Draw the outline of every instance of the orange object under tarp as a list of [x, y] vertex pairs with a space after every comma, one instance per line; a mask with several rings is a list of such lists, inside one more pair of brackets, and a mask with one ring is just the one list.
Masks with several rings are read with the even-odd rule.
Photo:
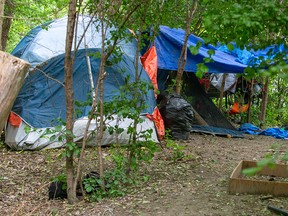
[[158, 90], [157, 77], [158, 64], [157, 61], [157, 55], [155, 46], [152, 46], [141, 58], [141, 62], [143, 66], [151, 80], [151, 81], [154, 86], [154, 90], [155, 92]]
[[9, 118], [8, 121], [12, 126], [19, 128], [22, 121], [22, 118], [13, 112], [10, 112]]
[[237, 114], [246, 112], [249, 108], [249, 104], [239, 105], [239, 104], [238, 102], [234, 102], [234, 103], [230, 111], [229, 110], [229, 114]]
[[165, 128], [163, 119], [157, 106], [154, 110], [153, 114], [151, 115], [147, 115], [148, 118], [154, 122], [157, 132], [158, 136], [158, 137], [161, 141], [164, 137], [165, 135]]

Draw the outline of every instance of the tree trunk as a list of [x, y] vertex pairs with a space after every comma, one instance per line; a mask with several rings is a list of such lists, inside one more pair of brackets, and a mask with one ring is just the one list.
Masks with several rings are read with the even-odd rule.
[[73, 87], [73, 78], [74, 60], [71, 55], [72, 45], [74, 34], [76, 15], [76, 0], [70, 0], [69, 5], [66, 40], [65, 57], [65, 82], [66, 104], [66, 130], [70, 133], [66, 133], [66, 164], [67, 186], [67, 195], [69, 204], [74, 204], [77, 200], [76, 194], [76, 190], [74, 187], [74, 173], [73, 154], [74, 152], [69, 149], [69, 145], [73, 142], [73, 135], [72, 137], [74, 120], [73, 118], [74, 110]]
[[26, 62], [7, 53], [0, 51], [0, 132], [2, 131], [6, 121], [14, 102], [23, 83], [26, 74], [28, 70], [30, 65]]
[[[97, 135], [98, 153], [99, 173], [101, 179], [102, 179], [104, 175], [103, 158], [102, 151], [102, 147], [101, 145], [103, 136], [104, 128], [104, 89], [105, 69], [105, 64], [110, 54], [109, 55], [105, 53], [105, 42], [106, 36], [105, 32], [106, 32], [104, 20], [104, 16], [101, 14], [101, 32], [102, 36], [101, 47], [102, 52], [101, 55], [101, 60], [99, 72], [99, 76], [97, 82], [97, 94], [98, 92], [99, 90], [100, 110], [100, 125], [97, 129]], [[105, 183], [103, 180], [101, 185], [102, 189], [105, 189]]]
[[4, 14], [5, 0], [0, 0], [0, 50], [3, 50], [2, 45], [2, 38], [3, 24], [4, 16], [3, 18]]
[[186, 63], [187, 57], [187, 46], [188, 40], [190, 33], [191, 24], [192, 20], [197, 8], [198, 1], [196, 0], [194, 0], [192, 5], [190, 8], [189, 3], [189, 1], [187, 1], [187, 14], [186, 27], [184, 41], [180, 56], [178, 62], [178, 69], [176, 77], [176, 93], [180, 95], [181, 91], [182, 77]]
[[259, 118], [260, 122], [260, 126], [261, 128], [264, 127], [265, 123], [265, 119], [267, 107], [268, 99], [269, 84], [270, 80], [268, 76], [265, 81], [265, 83], [263, 89], [262, 98], [261, 109], [261, 113]]
[[13, 14], [15, 6], [15, 4], [14, 0], [6, 0], [5, 7], [4, 15], [6, 16], [3, 20], [2, 31], [2, 35], [0, 36], [2, 40], [0, 40], [1, 42], [3, 52], [4, 51], [6, 50], [7, 42], [10, 29], [12, 22], [12, 18], [10, 18]]
[[3, 50], [2, 45], [2, 38], [3, 26], [4, 14], [5, 0], [0, 0], [0, 50]]

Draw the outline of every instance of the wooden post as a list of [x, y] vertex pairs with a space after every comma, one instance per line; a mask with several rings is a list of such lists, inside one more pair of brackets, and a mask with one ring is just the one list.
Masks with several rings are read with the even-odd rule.
[[208, 126], [208, 124], [200, 115], [192, 106], [192, 109], [194, 113], [194, 117], [198, 124], [204, 126]]
[[11, 109], [16, 98], [21, 88], [26, 74], [28, 70], [30, 65], [26, 62], [7, 53], [0, 51], [0, 132], [2, 132]]

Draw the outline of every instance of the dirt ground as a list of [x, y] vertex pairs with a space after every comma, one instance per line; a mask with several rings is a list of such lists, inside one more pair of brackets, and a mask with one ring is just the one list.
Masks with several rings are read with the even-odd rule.
[[[288, 199], [284, 197], [276, 197], [264, 195], [228, 194], [229, 177], [237, 164], [242, 160], [259, 160], [269, 153], [273, 153], [272, 145], [279, 145], [279, 151], [282, 155], [287, 149], [287, 141], [275, 139], [271, 137], [246, 135], [245, 138], [229, 138], [195, 133], [191, 135], [189, 140], [178, 143], [185, 146], [185, 154], [190, 157], [185, 160], [174, 162], [167, 159], [173, 152], [165, 150], [158, 154], [150, 165], [143, 167], [142, 172], [151, 176], [147, 182], [129, 189], [129, 193], [125, 196], [112, 199], [105, 199], [97, 203], [91, 203], [83, 200], [73, 206], [67, 204], [67, 200], [48, 200], [47, 188], [51, 177], [57, 175], [65, 165], [63, 159], [58, 159], [61, 150], [48, 150], [33, 152], [19, 152], [11, 151], [2, 146], [0, 148], [0, 215], [118, 215], [137, 215], [142, 216], [159, 215], [172, 216], [176, 215], [203, 216], [228, 216], [233, 215], [238, 216], [277, 215], [266, 209], [269, 204], [288, 210]], [[96, 159], [96, 153], [94, 149], [89, 149], [87, 160], [85, 164], [86, 169], [95, 169]]]

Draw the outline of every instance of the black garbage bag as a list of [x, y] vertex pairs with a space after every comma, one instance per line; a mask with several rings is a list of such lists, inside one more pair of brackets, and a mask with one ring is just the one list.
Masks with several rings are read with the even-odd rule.
[[176, 139], [184, 140], [188, 139], [190, 131], [191, 131], [191, 127], [194, 121], [194, 113], [191, 104], [190, 104], [180, 96], [176, 94], [170, 94], [170, 95], [163, 93], [161, 93], [158, 97], [159, 110], [162, 116], [164, 122], [165, 128], [169, 129], [173, 138]]

